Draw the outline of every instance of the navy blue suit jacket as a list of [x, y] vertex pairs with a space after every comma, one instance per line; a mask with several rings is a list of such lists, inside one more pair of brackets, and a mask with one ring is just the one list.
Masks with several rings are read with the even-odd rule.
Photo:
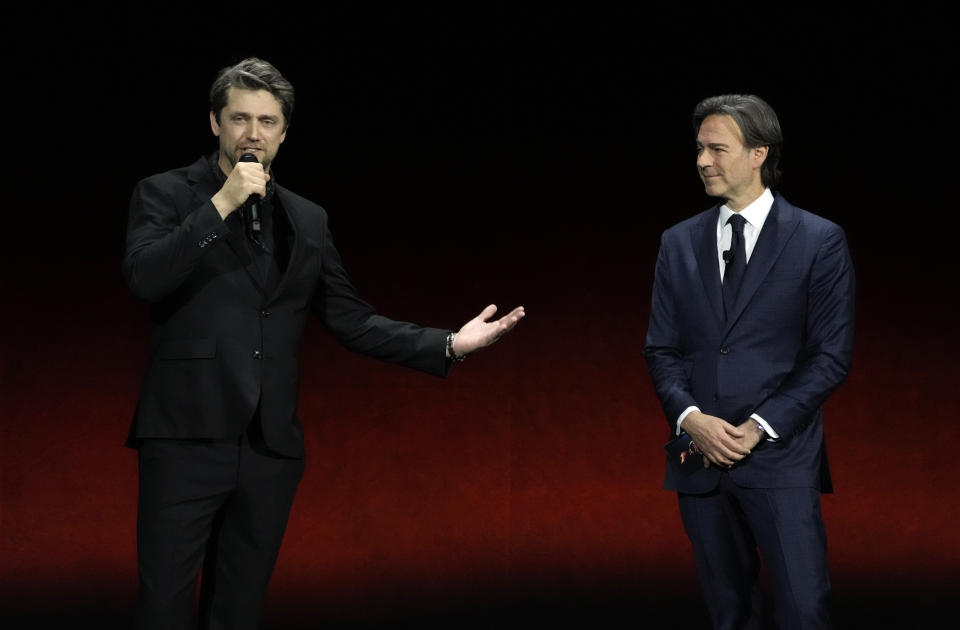
[[[764, 441], [730, 471], [731, 478], [741, 486], [760, 488], [810, 487], [833, 491], [825, 451], [821, 405], [847, 376], [852, 355], [854, 300], [854, 273], [843, 230], [836, 224], [794, 206], [777, 194], [748, 264], [730, 321], [725, 321], [716, 234], [719, 205], [677, 224], [663, 233], [657, 262], [645, 354], [655, 388], [674, 436], [679, 415], [690, 406], [738, 425], [755, 412], [770, 424], [782, 439], [776, 442]], [[694, 494], [709, 492], [718, 485], [720, 473], [715, 466], [686, 475], [668, 458], [664, 488]]]

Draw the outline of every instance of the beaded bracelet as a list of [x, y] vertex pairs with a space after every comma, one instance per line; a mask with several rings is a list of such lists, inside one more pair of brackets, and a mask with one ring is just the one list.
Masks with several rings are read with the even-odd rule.
[[451, 362], [458, 363], [464, 361], [467, 355], [457, 355], [454, 351], [453, 344], [456, 334], [451, 332], [446, 336], [446, 356]]

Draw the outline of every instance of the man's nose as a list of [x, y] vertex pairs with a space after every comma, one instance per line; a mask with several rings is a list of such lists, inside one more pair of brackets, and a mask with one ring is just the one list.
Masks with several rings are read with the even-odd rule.
[[256, 120], [252, 120], [247, 124], [246, 134], [249, 139], [259, 139], [260, 131], [260, 125]]
[[697, 157], [696, 164], [698, 168], [705, 168], [711, 165], [712, 161], [709, 157], [708, 151], [700, 151]]

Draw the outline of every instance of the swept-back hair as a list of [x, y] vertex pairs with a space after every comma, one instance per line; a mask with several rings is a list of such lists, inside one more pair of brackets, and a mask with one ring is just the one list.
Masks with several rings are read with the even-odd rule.
[[218, 74], [210, 89], [210, 109], [215, 115], [217, 123], [220, 124], [220, 112], [227, 105], [228, 92], [231, 87], [253, 90], [267, 90], [279, 101], [284, 119], [284, 130], [288, 127], [291, 121], [294, 107], [295, 95], [293, 86], [271, 63], [252, 56], [232, 66], [224, 67]]
[[759, 97], [754, 95], [733, 94], [710, 97], [700, 102], [695, 108], [693, 114], [694, 134], [698, 134], [703, 120], [710, 115], [727, 115], [733, 118], [743, 135], [747, 148], [768, 147], [768, 152], [761, 170], [762, 183], [771, 189], [778, 185], [782, 175], [779, 165], [783, 142], [783, 137], [778, 118], [772, 107]]

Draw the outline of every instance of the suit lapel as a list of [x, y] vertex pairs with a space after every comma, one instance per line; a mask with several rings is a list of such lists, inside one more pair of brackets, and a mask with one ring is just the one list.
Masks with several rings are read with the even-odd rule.
[[271, 295], [271, 300], [277, 298], [288, 284], [290, 280], [299, 270], [308, 247], [319, 249], [319, 246], [304, 233], [304, 220], [302, 216], [302, 210], [297, 200], [284, 189], [278, 186], [275, 193], [280, 202], [279, 206], [286, 215], [293, 234], [293, 240], [290, 250], [290, 256], [285, 270]]
[[719, 211], [719, 205], [712, 210], [705, 212], [691, 230], [691, 238], [705, 293], [718, 322], [722, 323], [724, 318], [723, 303], [717, 250], [716, 227], [717, 215]]
[[[197, 198], [199, 203], [207, 202], [216, 194], [219, 188], [210, 171], [207, 158], [201, 158], [191, 166], [188, 172], [188, 177], [191, 183], [192, 189]], [[242, 232], [233, 230], [226, 226], [226, 239], [230, 248], [240, 261], [243, 268], [257, 290], [266, 297], [265, 289], [258, 275], [257, 270]]]
[[762, 229], [747, 266], [731, 317], [725, 327], [725, 335], [738, 320], [780, 256], [799, 224], [799, 216], [793, 207], [777, 195]]

